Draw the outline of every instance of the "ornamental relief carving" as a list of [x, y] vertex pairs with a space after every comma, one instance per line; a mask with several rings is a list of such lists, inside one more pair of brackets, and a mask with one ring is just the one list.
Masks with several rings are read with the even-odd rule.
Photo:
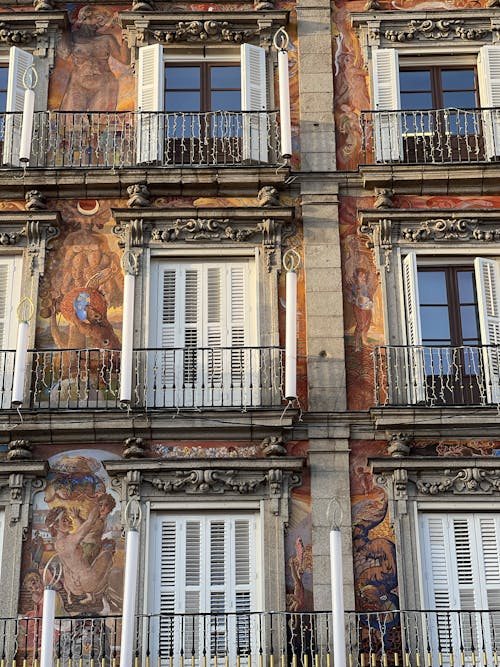
[[405, 241], [417, 242], [432, 241], [468, 241], [473, 240], [477, 241], [490, 242], [497, 241], [500, 237], [500, 229], [483, 229], [477, 219], [444, 219], [423, 221], [417, 228], [405, 228], [401, 230], [400, 238]]
[[0, 22], [0, 42], [12, 46], [20, 46], [29, 44], [37, 39], [37, 37], [45, 35], [47, 32], [47, 28], [37, 28], [33, 30], [15, 28], [4, 22]]
[[226, 470], [201, 469], [188, 472], [176, 472], [173, 479], [149, 478], [145, 477], [143, 481], [149, 483], [158, 490], [166, 494], [179, 492], [194, 493], [210, 493], [221, 494], [228, 492], [243, 494], [253, 493], [268, 481], [268, 475], [263, 473], [260, 477], [244, 478], [238, 475], [236, 471]]
[[466, 41], [482, 39], [486, 34], [491, 33], [491, 29], [483, 28], [474, 28], [467, 24], [466, 20], [458, 19], [444, 19], [436, 20], [428, 19], [426, 20], [411, 20], [405, 28], [399, 30], [393, 29], [384, 31], [384, 37], [391, 42], [404, 42], [416, 39], [434, 40], [447, 39], [460, 39]]
[[473, 494], [482, 493], [491, 494], [500, 489], [500, 470], [493, 470], [477, 468], [464, 468], [459, 470], [445, 470], [442, 478], [435, 481], [431, 481], [417, 480], [416, 485], [418, 492], [424, 495], [438, 495], [442, 493], [467, 494]]
[[258, 30], [239, 30], [226, 21], [220, 21], [212, 20], [202, 21], [197, 20], [188, 22], [184, 21], [179, 22], [170, 29], [166, 30], [161, 30], [149, 31], [152, 38], [156, 41], [165, 44], [170, 44], [176, 42], [202, 43], [211, 42], [224, 42], [243, 43], [248, 41], [258, 33]]

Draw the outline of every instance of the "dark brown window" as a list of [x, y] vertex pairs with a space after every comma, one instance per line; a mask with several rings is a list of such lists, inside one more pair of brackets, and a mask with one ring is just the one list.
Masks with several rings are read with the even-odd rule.
[[477, 107], [477, 90], [476, 73], [474, 68], [455, 68], [435, 66], [425, 68], [413, 69], [401, 69], [400, 76], [401, 108], [405, 110], [421, 110], [454, 108], [461, 109], [471, 109]]
[[165, 111], [170, 112], [198, 112], [221, 111], [241, 111], [241, 81], [239, 64], [204, 63], [167, 64], [165, 68]]
[[423, 345], [453, 346], [472, 345], [480, 345], [480, 336], [478, 310], [474, 271], [472, 267], [450, 267], [440, 268], [418, 268], [418, 281], [420, 305], [420, 313]]

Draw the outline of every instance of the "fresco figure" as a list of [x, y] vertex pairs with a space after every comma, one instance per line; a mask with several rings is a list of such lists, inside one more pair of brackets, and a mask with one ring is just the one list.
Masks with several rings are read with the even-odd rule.
[[372, 322], [372, 317], [374, 286], [373, 282], [370, 278], [369, 272], [364, 267], [358, 267], [354, 272], [351, 281], [348, 286], [347, 298], [352, 305], [352, 309], [355, 321], [354, 338], [354, 350], [359, 352], [366, 343], [366, 337]]
[[60, 45], [58, 53], [61, 57], [72, 61], [72, 69], [67, 87], [60, 106], [61, 110], [80, 111], [115, 111], [117, 106], [119, 83], [110, 66], [110, 57], [123, 64], [129, 64], [129, 54], [125, 44], [119, 43], [110, 26], [114, 12], [107, 8], [87, 5], [80, 9], [75, 28]]
[[79, 510], [75, 507], [70, 510], [63, 507], [52, 508], [48, 513], [46, 519], [46, 525], [54, 541], [55, 550], [61, 562], [63, 570], [63, 581], [69, 604], [73, 602], [73, 596], [83, 596], [80, 604], [95, 603], [95, 597], [104, 593], [107, 587], [108, 576], [113, 562], [114, 550], [114, 541], [110, 541], [102, 547], [95, 559], [90, 564], [86, 557], [82, 542], [94, 527], [94, 522], [99, 518], [99, 507], [97, 502], [89, 513], [86, 519], [82, 519]]

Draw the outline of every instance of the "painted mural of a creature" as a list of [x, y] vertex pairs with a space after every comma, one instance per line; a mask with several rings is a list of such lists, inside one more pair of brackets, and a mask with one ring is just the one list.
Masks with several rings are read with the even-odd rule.
[[374, 495], [365, 500], [361, 501], [353, 506], [353, 542], [355, 558], [356, 586], [359, 607], [368, 614], [363, 619], [367, 624], [378, 623], [377, 616], [372, 617], [368, 612], [385, 612], [384, 624], [387, 630], [399, 623], [398, 613], [391, 613], [399, 608], [399, 599], [397, 593], [397, 577], [396, 554], [394, 542], [387, 538], [370, 534], [386, 517], [388, 504], [387, 497], [383, 490], [376, 487]]
[[[107, 271], [99, 273], [82, 287], [77, 287], [62, 295], [60, 299], [54, 302], [50, 321], [53, 340], [60, 349], [82, 349], [90, 346], [102, 349], [120, 349], [120, 342], [107, 316], [108, 306], [105, 296], [99, 288], [99, 281], [105, 280]], [[67, 333], [59, 327], [57, 313], [62, 315], [68, 324]]]

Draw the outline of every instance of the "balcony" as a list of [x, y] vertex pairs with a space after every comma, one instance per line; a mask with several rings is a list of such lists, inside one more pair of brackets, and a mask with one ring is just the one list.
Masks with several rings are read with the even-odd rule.
[[366, 165], [378, 163], [412, 165], [428, 164], [432, 165], [486, 163], [500, 159], [500, 108], [478, 109], [448, 109], [428, 110], [371, 111], [362, 112], [360, 118], [362, 138], [362, 163]]
[[[48, 111], [35, 113], [34, 118], [30, 168], [56, 169], [74, 168], [113, 169], [135, 168], [139, 165], [169, 168], [194, 167], [226, 167], [252, 165], [277, 165], [280, 157], [278, 111], [246, 112], [214, 111], [205, 113], [123, 112], [80, 112]], [[0, 149], [4, 166], [19, 166], [19, 136], [22, 119], [22, 113], [2, 113], [0, 117]]]
[[[216, 614], [178, 614], [137, 616], [134, 649], [136, 667], [152, 665], [178, 667], [188, 664], [199, 667], [236, 666], [329, 667], [333, 664], [332, 617], [330, 612], [312, 612], [222, 613]], [[500, 648], [500, 611], [441, 610], [403, 611], [394, 609], [370, 612], [345, 612], [347, 664], [352, 667], [422, 666], [431, 667], [460, 665], [477, 666], [497, 665]], [[117, 616], [97, 617], [74, 617], [56, 618], [54, 637], [54, 664], [60, 667], [91, 667], [98, 664], [102, 667], [115, 667], [120, 664], [121, 618]], [[0, 619], [1, 664], [13, 667], [35, 667], [39, 665], [41, 634], [41, 618]]]
[[[149, 410], [160, 409], [187, 409], [200, 410], [218, 408], [235, 409], [268, 408], [281, 406], [284, 371], [284, 350], [276, 347], [232, 347], [228, 348], [151, 348], [134, 350], [131, 409]], [[120, 351], [104, 349], [32, 350], [28, 352], [25, 400], [22, 407], [38, 411], [51, 410], [107, 410], [120, 408]], [[0, 409], [11, 409], [15, 351], [1, 351], [0, 356]]]
[[426, 346], [375, 346], [374, 356], [375, 401], [377, 406], [419, 406], [438, 407], [458, 405], [492, 406], [500, 404], [500, 346], [470, 346], [448, 347]]

